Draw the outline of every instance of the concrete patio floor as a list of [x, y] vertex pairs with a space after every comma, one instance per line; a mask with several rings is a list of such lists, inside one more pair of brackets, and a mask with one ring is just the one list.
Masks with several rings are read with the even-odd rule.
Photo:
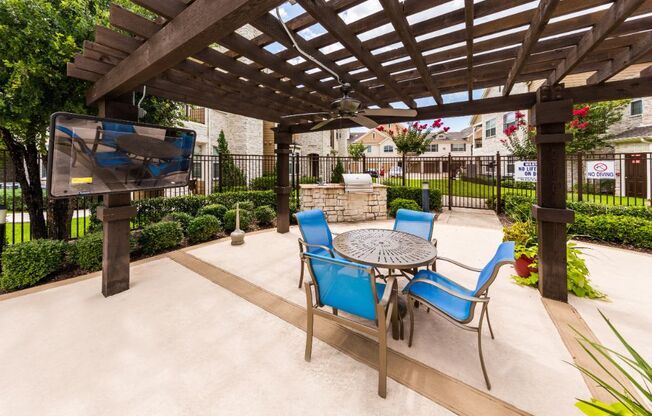
[[[350, 336], [325, 327], [317, 331], [338, 342], [315, 340], [311, 363], [303, 361], [305, 334], [301, 327], [305, 293], [297, 287], [299, 268], [297, 239], [298, 231], [295, 226], [287, 235], [269, 231], [248, 235], [245, 246], [233, 247], [226, 241], [215, 242], [133, 264], [131, 290], [106, 299], [100, 295], [98, 275], [0, 301], [0, 354], [0, 415], [21, 415], [264, 414], [298, 415], [313, 412], [330, 415], [452, 414], [501, 414], [500, 405], [512, 414], [567, 415], [580, 413], [573, 407], [576, 398], [591, 397], [586, 382], [569, 363], [573, 359], [535, 290], [511, 283], [511, 269], [504, 269], [492, 288], [491, 317], [497, 339], [491, 340], [486, 332], [482, 342], [493, 389], [487, 393], [479, 366], [474, 334], [460, 330], [432, 313], [419, 309], [416, 315], [414, 345], [409, 349], [406, 342], [390, 340], [388, 397], [385, 401], [376, 395], [377, 372], [368, 356], [350, 353]], [[617, 345], [596, 312], [598, 307], [605, 311], [645, 357], [651, 355], [650, 310], [652, 256], [583, 243], [591, 248], [586, 254], [594, 283], [610, 295], [610, 303], [570, 298], [599, 339], [613, 346]], [[440, 216], [435, 229], [441, 254], [474, 265], [484, 264], [501, 238], [500, 223], [489, 212], [456, 210]], [[390, 228], [392, 221], [332, 225], [336, 233], [357, 227]], [[439, 270], [468, 284], [473, 275], [460, 273], [456, 267], [440, 262]], [[459, 406], [451, 398], [499, 405], [485, 411], [469, 411], [469, 405]], [[406, 364], [440, 378], [410, 380]], [[231, 272], [241, 281], [239, 288], [210, 277]]]

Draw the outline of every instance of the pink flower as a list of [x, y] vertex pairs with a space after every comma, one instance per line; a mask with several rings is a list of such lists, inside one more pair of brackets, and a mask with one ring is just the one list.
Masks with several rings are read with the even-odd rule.
[[443, 127], [443, 131], [446, 132], [448, 132], [450, 129], [450, 127]]
[[515, 116], [517, 119], [521, 119], [525, 117], [525, 114], [524, 114], [519, 111], [518, 110], [515, 114]]
[[403, 128], [402, 131], [403, 133], [407, 133], [407, 128]]
[[415, 121], [412, 125], [412, 128], [416, 128], [414, 129], [418, 128], [418, 124], [419, 126], [418, 122]]
[[441, 126], [442, 125], [440, 120], [435, 120], [432, 125], [433, 128], [440, 128]]
[[590, 109], [590, 105], [589, 107], [588, 105], [580, 109], [574, 110], [573, 111], [573, 115], [576, 116], [581, 117], [585, 117], [588, 113]]
[[382, 131], [386, 130], [385, 129], [383, 125], [381, 125], [376, 128], [377, 130], [382, 132]]
[[582, 123], [579, 123], [577, 126], [578, 129], [584, 129], [590, 124], [588, 123], [590, 122], [586, 121]]
[[422, 124], [421, 126], [420, 124], [420, 129], [423, 130], [427, 128], [427, 124]]

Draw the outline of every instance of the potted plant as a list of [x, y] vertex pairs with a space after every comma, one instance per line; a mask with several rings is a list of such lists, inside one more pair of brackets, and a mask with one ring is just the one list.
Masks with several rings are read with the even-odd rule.
[[515, 241], [515, 269], [518, 276], [525, 279], [529, 278], [531, 273], [539, 271], [531, 266], [535, 263], [538, 250], [536, 230], [536, 227], [530, 219], [526, 221], [516, 222], [510, 226], [503, 229], [504, 235], [504, 241]]

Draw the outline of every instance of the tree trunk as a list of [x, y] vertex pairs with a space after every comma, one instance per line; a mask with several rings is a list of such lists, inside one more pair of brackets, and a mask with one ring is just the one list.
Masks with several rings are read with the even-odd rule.
[[4, 127], [0, 127], [4, 142], [14, 163], [16, 181], [20, 184], [23, 197], [25, 203], [30, 217], [30, 228], [32, 238], [47, 238], [47, 228], [43, 212], [44, 206], [44, 201], [40, 179], [40, 175], [38, 163], [38, 150], [34, 142], [28, 143], [24, 145], [17, 142], [10, 131]]
[[73, 207], [75, 204], [72, 198], [68, 198], [64, 199], [50, 199], [47, 205], [47, 224], [49, 239], [66, 240], [70, 238], [71, 223], [73, 212]]

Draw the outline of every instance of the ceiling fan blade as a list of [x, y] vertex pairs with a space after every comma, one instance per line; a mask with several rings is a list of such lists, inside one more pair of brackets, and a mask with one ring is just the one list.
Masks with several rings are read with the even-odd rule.
[[362, 111], [365, 115], [370, 116], [380, 116], [403, 117], [413, 117], [417, 116], [417, 111], [412, 109], [403, 109], [383, 108], [378, 109], [365, 109]]
[[356, 114], [358, 115], [347, 117], [362, 126], [372, 129], [376, 128], [379, 125], [375, 121], [363, 115], [359, 114]]
[[324, 126], [332, 121], [336, 120], [336, 118], [331, 118], [320, 122], [313, 126], [310, 130], [316, 130]]
[[313, 112], [311, 113], [305, 113], [286, 115], [280, 117], [282, 118], [286, 118], [301, 117], [317, 115], [327, 115], [331, 113], [325, 112]]

